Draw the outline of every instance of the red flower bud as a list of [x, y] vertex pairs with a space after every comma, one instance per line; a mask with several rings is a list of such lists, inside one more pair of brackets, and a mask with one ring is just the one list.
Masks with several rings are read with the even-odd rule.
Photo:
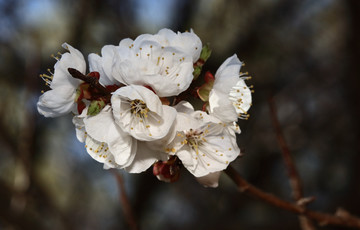
[[95, 72], [90, 72], [88, 75], [88, 76], [97, 78], [98, 80], [100, 77], [100, 76], [99, 72], [93, 71]]
[[153, 166], [153, 174], [160, 180], [166, 182], [174, 182], [178, 180], [180, 175], [181, 164], [180, 161], [177, 156], [171, 156], [169, 160], [167, 161], [160, 161], [156, 162]]

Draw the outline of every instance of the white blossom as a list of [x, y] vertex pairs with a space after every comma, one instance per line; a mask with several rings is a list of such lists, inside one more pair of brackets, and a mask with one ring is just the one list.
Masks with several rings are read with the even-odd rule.
[[[93, 159], [103, 164], [105, 169], [120, 168], [132, 173], [140, 173], [153, 166], [153, 173], [161, 180], [171, 182], [178, 180], [183, 165], [204, 187], [217, 187], [220, 175], [241, 153], [236, 141], [236, 134], [241, 132], [236, 122], [238, 118], [246, 118], [252, 101], [250, 88], [244, 83], [248, 77], [240, 72], [242, 64], [235, 54], [228, 58], [219, 68], [214, 77], [205, 74], [205, 85], [199, 95], [206, 95], [202, 100], [209, 103], [202, 108], [208, 112], [196, 111], [188, 101], [179, 101], [195, 95], [178, 94], [185, 92], [191, 86], [190, 90], [196, 92], [199, 81], [192, 85], [194, 68], [196, 77], [200, 74], [203, 64], [210, 55], [211, 51], [205, 47], [201, 61], [199, 61], [203, 43], [194, 32], [176, 33], [168, 29], [163, 29], [155, 34], [142, 34], [134, 40], [128, 38], [121, 40], [118, 46], [106, 45], [101, 49], [101, 55], [92, 53], [88, 57], [90, 73], [86, 74], [86, 65], [83, 55], [76, 49], [65, 43], [62, 46], [69, 51], [58, 57], [52, 75], [40, 75], [51, 89], [41, 96], [37, 105], [39, 113], [47, 117], [56, 117], [70, 112], [74, 112], [73, 123], [76, 128], [76, 138], [84, 144], [87, 152]], [[169, 107], [170, 101], [177, 105]]]
[[169, 106], [162, 104], [158, 96], [152, 91], [146, 87], [135, 85], [130, 85], [118, 89], [113, 94], [111, 101], [114, 117], [117, 124], [126, 132], [138, 140], [145, 141], [149, 141], [161, 139], [167, 135], [173, 124], [176, 117], [176, 110]]
[[166, 156], [161, 152], [153, 150], [144, 142], [138, 141], [125, 132], [115, 123], [110, 106], [106, 106], [100, 113], [94, 116], [86, 116], [86, 108], [81, 115], [74, 116], [73, 122], [76, 127], [76, 133], [80, 142], [85, 142], [85, 147], [89, 155], [98, 162], [103, 163], [105, 169], [112, 168], [122, 168], [131, 173], [140, 173], [146, 170], [154, 164], [158, 159], [165, 159]]
[[157, 40], [161, 45], [165, 46], [169, 46], [175, 48], [180, 51], [193, 58], [193, 62], [195, 62], [199, 59], [201, 51], [202, 45], [202, 43], [200, 39], [193, 31], [181, 33], [181, 32], [176, 33], [171, 30], [164, 28], [159, 31], [155, 36], [154, 34], [155, 40]]
[[50, 86], [50, 90], [41, 95], [37, 104], [38, 112], [46, 117], [55, 117], [63, 115], [75, 110], [75, 105], [74, 101], [76, 96], [76, 90], [81, 82], [81, 81], [72, 77], [68, 71], [68, 68], [73, 68], [79, 71], [84, 74], [86, 70], [86, 64], [83, 55], [79, 51], [68, 44], [64, 43], [62, 46], [70, 52], [62, 54], [60, 60], [58, 57], [56, 63], [54, 67], [54, 72], [52, 76], [44, 75], [46, 74], [40, 75], [46, 82]]
[[150, 86], [156, 93], [160, 97], [176, 96], [187, 89], [193, 80], [193, 63], [197, 61], [201, 51], [201, 41], [193, 32], [189, 33], [180, 33], [176, 34], [170, 30], [160, 30], [156, 35], [145, 34], [138, 37], [133, 41], [129, 39], [122, 40], [119, 45], [119, 51], [117, 54], [112, 74], [115, 79], [127, 85], [133, 84]]
[[220, 66], [215, 75], [215, 79], [214, 84], [209, 96], [209, 110], [212, 115], [217, 117], [224, 122], [228, 123], [232, 122], [237, 121], [238, 118], [248, 118], [247, 112], [251, 105], [252, 100], [251, 91], [244, 81], [247, 77], [242, 77], [240, 73], [240, 69], [242, 64], [236, 55], [231, 56]]
[[[196, 111], [190, 114], [189, 114], [179, 112], [177, 118], [177, 134], [173, 141], [165, 148], [165, 151], [172, 155], [178, 156], [185, 168], [189, 171], [196, 177], [200, 177], [208, 175], [210, 173], [217, 172], [225, 169], [231, 161], [237, 158], [241, 150], [237, 147], [235, 133], [226, 127], [228, 126], [215, 117], [209, 115], [204, 112]], [[188, 106], [185, 110], [189, 110]]]

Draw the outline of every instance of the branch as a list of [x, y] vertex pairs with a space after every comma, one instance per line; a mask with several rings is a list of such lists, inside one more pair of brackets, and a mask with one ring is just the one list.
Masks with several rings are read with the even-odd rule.
[[277, 118], [277, 112], [274, 103], [273, 98], [269, 99], [269, 104], [272, 121], [274, 128], [276, 132], [278, 142], [280, 147], [282, 151], [282, 154], [288, 175], [290, 179], [290, 185], [292, 189], [293, 193], [293, 197], [296, 202], [302, 198], [303, 198], [302, 187], [301, 181], [292, 158], [291, 154], [284, 137], [281, 128], [280, 124]]
[[249, 183], [238, 174], [235, 169], [230, 166], [224, 171], [233, 181], [237, 186], [240, 191], [248, 195], [261, 200], [273, 206], [298, 214], [305, 216], [310, 219], [317, 221], [321, 226], [330, 225], [334, 225], [343, 226], [360, 229], [360, 219], [354, 216], [343, 210], [338, 211], [335, 215], [307, 210], [302, 206], [285, 201], [269, 193], [267, 193]]
[[125, 188], [122, 176], [121, 176], [117, 170], [113, 169], [111, 171], [115, 177], [117, 181], [119, 189], [119, 196], [123, 206], [123, 211], [127, 222], [131, 230], [139, 230], [139, 229], [135, 220], [131, 206], [128, 198], [126, 194]]
[[[303, 197], [303, 193], [301, 180], [296, 168], [288, 146], [283, 135], [282, 131], [281, 126], [277, 117], [277, 113], [273, 98], [270, 98], [269, 101], [270, 112], [274, 129], [276, 133], [278, 142], [280, 147], [282, 151], [282, 154], [289, 179], [290, 185], [291, 186], [293, 199], [298, 203]], [[315, 230], [315, 228], [309, 219], [303, 216], [299, 216], [300, 225], [303, 230]], [[306, 202], [302, 205], [298, 204], [305, 208], [306, 206]]]
[[80, 72], [77, 70], [73, 68], [68, 68], [68, 72], [72, 75], [71, 76], [77, 79], [83, 80], [84, 82], [89, 83], [92, 87], [96, 88], [100, 92], [105, 95], [110, 95], [111, 93], [108, 89], [100, 84], [97, 78], [90, 76], [85, 75]]

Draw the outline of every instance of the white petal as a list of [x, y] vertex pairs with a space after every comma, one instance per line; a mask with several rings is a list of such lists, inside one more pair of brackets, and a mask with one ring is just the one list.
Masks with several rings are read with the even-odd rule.
[[228, 126], [228, 128], [231, 130], [228, 132], [234, 132], [234, 134], [235, 136], [235, 133], [240, 134], [241, 132], [241, 130], [239, 126], [236, 122], [231, 123], [233, 124], [229, 123]]
[[214, 89], [210, 91], [209, 100], [209, 110], [212, 115], [215, 116], [221, 120], [226, 123], [235, 121], [238, 119], [238, 115], [236, 112], [235, 108], [229, 99], [229, 96], [225, 94]]
[[[54, 73], [53, 78], [50, 84], [50, 88], [53, 89], [66, 86], [69, 87], [77, 88], [78, 86], [82, 81], [78, 79], [73, 78], [68, 71], [68, 67], [69, 68], [72, 66], [59, 67], [58, 63], [55, 64], [54, 69]], [[69, 57], [67, 52], [64, 54], [63, 55], [64, 59], [66, 59], [66, 57]]]
[[116, 163], [122, 167], [120, 168], [127, 167], [133, 162], [133, 161], [135, 157], [137, 149], [137, 140], [136, 140], [129, 135], [125, 133], [121, 130], [121, 128], [116, 125], [112, 125], [109, 129], [109, 135], [107, 139], [107, 142], [110, 150], [114, 156], [115, 160]]
[[70, 45], [66, 43], [63, 43], [62, 46], [69, 51], [72, 56], [73, 61], [72, 65], [75, 67], [72, 67], [76, 69], [79, 71], [84, 74], [85, 74], [86, 68], [86, 64], [83, 56], [81, 52], [78, 50], [74, 48]]
[[84, 119], [85, 127], [88, 135], [100, 142], [105, 142], [108, 146], [110, 151], [114, 158], [114, 161], [121, 167], [125, 167], [132, 163], [133, 159], [134, 159], [137, 145], [136, 141], [129, 135], [122, 131], [120, 127], [115, 123], [113, 116], [112, 111], [110, 106], [106, 106], [100, 113], [94, 116], [91, 116]]
[[86, 136], [85, 123], [84, 125], [83, 119], [85, 116], [87, 112], [87, 108], [85, 108], [82, 113], [81, 115], [77, 115], [73, 117], [72, 121], [75, 126], [76, 134], [77, 139], [81, 142], [85, 142]]
[[158, 96], [163, 97], [178, 95], [179, 94], [187, 89], [193, 80], [193, 67], [192, 58], [177, 50], [172, 48], [164, 48], [156, 43], [147, 40], [140, 44], [135, 43], [135, 45], [132, 49], [136, 52], [133, 57], [125, 60], [118, 58], [117, 59], [113, 69], [113, 74], [114, 78], [121, 80], [128, 85], [134, 84], [139, 85], [150, 86], [156, 92]]
[[214, 84], [213, 89], [219, 90], [221, 92], [228, 94], [231, 88], [236, 85], [236, 84], [239, 79], [239, 74], [241, 67], [242, 64], [236, 55], [235, 53], [234, 55], [226, 59], [222, 65], [220, 66], [215, 75], [215, 80]]
[[101, 142], [106, 142], [109, 134], [109, 127], [114, 125], [115, 123], [114, 119], [112, 115], [111, 107], [107, 105], [102, 109], [100, 113], [94, 116], [88, 116], [84, 119], [84, 123], [86, 127], [86, 132], [93, 138]]
[[114, 58], [114, 64], [113, 66], [111, 75], [112, 75], [114, 79], [126, 85], [130, 85], [129, 84], [126, 79], [130, 79], [135, 78], [135, 79], [140, 78], [140, 74], [133, 66], [131, 62], [131, 60], [127, 59], [126, 60], [122, 60], [119, 54], [116, 54]]
[[149, 127], [148, 128], [151, 135], [149, 139], [149, 135], [144, 135], [144, 133], [139, 133], [143, 138], [144, 139], [149, 140], [153, 140], [160, 139], [164, 137], [168, 134], [170, 129], [174, 123], [177, 113], [175, 109], [171, 107], [164, 105], [163, 107], [163, 111], [162, 122], [158, 123], [159, 122], [155, 120], [151, 121], [152, 117], [149, 117], [148, 122]]
[[197, 181], [205, 187], [210, 187], [214, 188], [218, 187], [218, 183], [220, 175], [221, 175], [221, 171], [217, 171], [219, 172], [210, 173], [207, 175], [200, 177], [196, 177]]
[[86, 64], [83, 55], [76, 49], [69, 45], [65, 43], [64, 42], [63, 47], [70, 51], [68, 52], [70, 53], [63, 53], [59, 61], [55, 64], [54, 69], [54, 74], [53, 79], [50, 85], [52, 89], [59, 87], [63, 85], [71, 85], [76, 88], [80, 84], [81, 80], [73, 78], [68, 71], [68, 68], [73, 68], [79, 71], [84, 74], [85, 74], [86, 68]]
[[194, 112], [194, 108], [193, 107], [189, 102], [185, 101], [181, 101], [176, 105], [174, 107], [178, 112], [191, 114], [192, 113]]
[[199, 59], [202, 47], [202, 45], [201, 41], [197, 35], [191, 30], [191, 32], [179, 33], [178, 32], [178, 37], [172, 41], [171, 45], [177, 47], [184, 52], [189, 55], [193, 57], [193, 62], [195, 62]]
[[161, 45], [158, 42], [158, 41], [154, 35], [148, 34], [143, 34], [141, 35], [140, 35], [135, 39], [133, 43], [136, 50], [140, 48], [144, 48], [143, 45], [147, 43], [156, 44]]
[[201, 126], [203, 124], [200, 122], [192, 116], [191, 115], [191, 114], [186, 113], [178, 112], [176, 119], [175, 128], [175, 130], [179, 132], [183, 132], [191, 129], [195, 129]]
[[193, 64], [190, 62], [183, 62], [173, 68], [169, 69], [169, 74], [161, 75], [156, 75], [146, 78], [146, 82], [144, 84], [151, 86], [160, 97], [166, 97], [178, 95], [189, 87], [193, 79]]
[[236, 85], [230, 90], [229, 96], [230, 102], [231, 100], [236, 111], [236, 113], [241, 114], [246, 114], [246, 113], [249, 109], [251, 107], [252, 99], [251, 91], [243, 79], [239, 79]]
[[161, 45], [170, 46], [174, 47], [179, 50], [180, 50], [186, 54], [187, 56], [191, 56], [193, 60], [193, 62], [195, 62], [199, 59], [202, 47], [202, 44], [200, 39], [191, 29], [191, 32], [186, 32], [182, 33], [178, 32], [177, 34], [172, 31], [168, 29], [161, 29], [157, 34], [157, 36], [155, 35], [159, 41]]
[[90, 72], [94, 72], [95, 71], [99, 73], [100, 74], [100, 78], [99, 80], [101, 84], [106, 85], [110, 85], [111, 83], [108, 79], [108, 78], [103, 69], [102, 64], [102, 57], [99, 56], [99, 55], [92, 53], [88, 55], [89, 67]]
[[122, 48], [130, 48], [130, 47], [134, 42], [133, 40], [129, 38], [124, 38], [126, 39], [122, 39], [119, 44], [119, 47]]
[[70, 86], [71, 87], [63, 86], [48, 91], [41, 95], [37, 104], [37, 108], [40, 114], [44, 115], [46, 117], [55, 117], [63, 115], [68, 113], [72, 111], [75, 107], [74, 101], [75, 99], [75, 89]]
[[[106, 78], [102, 79], [100, 75], [100, 83], [104, 85], [111, 85], [120, 83], [118, 82], [112, 75], [113, 68], [115, 61], [115, 56], [119, 53], [117, 47], [112, 45], [107, 45], [103, 47], [101, 51], [102, 57], [102, 64], [103, 70], [106, 76]], [[121, 81], [119, 82], [122, 83]]]
[[192, 171], [195, 171], [197, 166], [195, 158], [193, 155], [191, 148], [187, 145], [183, 145], [180, 149], [178, 149], [175, 155], [178, 156], [185, 168], [192, 173]]
[[172, 40], [177, 36], [177, 34], [171, 30], [166, 28], [165, 28], [163, 29], [162, 29], [156, 34], [155, 35], [157, 41], [159, 41], [159, 43], [165, 46], [169, 46], [170, 45]]
[[111, 45], [107, 45], [103, 47], [101, 51], [102, 57], [96, 54], [90, 54], [88, 58], [89, 60], [90, 71], [96, 71], [100, 73], [100, 78], [99, 82], [103, 85], [108, 85], [119, 84], [119, 80], [118, 82], [112, 75], [113, 71], [113, 67], [116, 59], [115, 56], [118, 55], [118, 47]]
[[158, 160], [166, 158], [166, 154], [164, 154], [158, 151], [151, 150], [145, 142], [138, 142], [138, 147], [135, 158], [134, 159], [132, 163], [132, 164], [125, 168], [126, 171], [130, 173], [140, 173], [147, 170], [150, 167]]
[[101, 163], [104, 163], [104, 168], [114, 168], [118, 167], [118, 166], [115, 161], [113, 154], [110, 152], [108, 147], [106, 143], [102, 142], [100, 142], [92, 138], [92, 137], [88, 135], [86, 136], [85, 145], [86, 149], [89, 155], [95, 160]]

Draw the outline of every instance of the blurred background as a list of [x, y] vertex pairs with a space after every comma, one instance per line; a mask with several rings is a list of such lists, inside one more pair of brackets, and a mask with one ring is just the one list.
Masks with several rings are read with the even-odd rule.
[[[85, 57], [90, 53], [99, 53], [104, 44], [118, 44], [121, 39], [129, 37], [133, 39], [141, 33], [154, 33], [165, 27], [182, 32], [192, 28], [204, 43], [209, 42], [214, 52], [203, 68], [214, 72], [226, 58], [236, 53], [246, 64], [242, 71], [248, 71], [254, 78], [247, 83], [254, 85], [253, 104], [249, 121], [239, 121], [242, 133], [237, 140], [245, 155], [232, 164], [248, 181], [291, 202], [291, 190], [271, 119], [268, 100], [274, 98], [279, 120], [303, 182], [305, 196], [315, 196], [317, 200], [308, 207], [315, 210], [334, 213], [337, 207], [342, 207], [356, 215], [360, 215], [360, 156], [359, 152], [360, 84], [359, 58], [360, 54], [360, 2], [356, 0], [337, 1], [333, 0], [262, 0], [252, 1], [226, 0], [131, 0], [0, 0], [0, 229], [128, 229], [115, 177], [87, 154], [83, 145], [77, 141], [70, 116], [48, 119], [38, 114], [36, 104], [42, 90], [46, 90], [45, 84], [38, 76], [57, 62], [49, 55], [64, 52], [60, 44], [67, 42], [84, 53]], [[171, 184], [160, 182], [149, 171], [141, 174], [128, 174], [120, 170], [129, 200], [140, 229], [160, 230], [164, 229], [252, 229], [300, 229], [297, 216], [273, 207], [239, 193], [231, 180], [224, 174], [217, 189], [204, 188], [184, 169], [179, 181]], [[338, 227], [318, 227], [318, 229], [343, 229]]]

